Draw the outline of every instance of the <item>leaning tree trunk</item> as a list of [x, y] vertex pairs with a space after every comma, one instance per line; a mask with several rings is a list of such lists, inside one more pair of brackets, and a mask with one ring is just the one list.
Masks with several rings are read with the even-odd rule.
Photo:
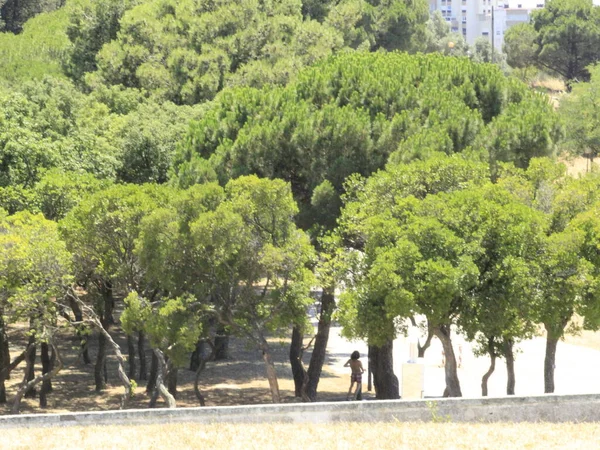
[[491, 376], [495, 370], [496, 358], [497, 358], [496, 353], [494, 347], [494, 337], [490, 337], [488, 340], [488, 353], [490, 357], [490, 366], [487, 372], [483, 375], [481, 384], [482, 392], [482, 397], [488, 396], [488, 381]]
[[[417, 342], [418, 354], [418, 358], [424, 358], [426, 350], [430, 347], [433, 336], [433, 328], [427, 320], [427, 334], [426, 339], [424, 344], [422, 346], [420, 339]], [[413, 326], [418, 328], [418, 326], [415, 317], [410, 317], [410, 320]]]
[[156, 387], [150, 403], [150, 407], [155, 407], [158, 395], [160, 395], [167, 404], [168, 408], [176, 408], [176, 403], [175, 398], [170, 394], [168, 390], [164, 384], [164, 375], [167, 370], [167, 364], [163, 352], [157, 349], [154, 349], [153, 352], [156, 357], [158, 362], [157, 367]]
[[514, 353], [513, 351], [514, 343], [512, 339], [505, 339], [503, 343], [504, 350], [504, 354], [506, 359], [507, 375], [507, 395], [515, 395], [515, 380], [514, 357]]
[[145, 351], [145, 335], [143, 331], [139, 331], [138, 336], [138, 354], [140, 362], [139, 373], [138, 380], [147, 380], [146, 354]]
[[373, 379], [377, 399], [396, 399], [400, 398], [399, 391], [399, 384], [398, 379], [395, 375], [393, 369], [393, 341], [389, 340], [383, 345], [378, 347], [369, 345], [370, 365], [372, 367]]
[[55, 345], [51, 344], [55, 355], [57, 363], [50, 372], [40, 375], [32, 380], [27, 381], [27, 373], [25, 376], [15, 396], [14, 402], [11, 411], [12, 414], [18, 414], [20, 409], [20, 404], [25, 393], [33, 389], [39, 383], [49, 380], [57, 374], [63, 368], [63, 363], [59, 352]]
[[272, 397], [272, 403], [281, 403], [281, 399], [279, 389], [277, 376], [275, 367], [271, 357], [270, 349], [266, 340], [261, 337], [259, 343], [265, 365], [267, 377]]
[[458, 380], [456, 358], [453, 349], [451, 338], [451, 332], [450, 325], [441, 325], [433, 328], [435, 336], [439, 338], [442, 344], [445, 355], [445, 367], [446, 389], [445, 394], [450, 397], [462, 397], [459, 379]]
[[[51, 358], [50, 353], [50, 349], [48, 343], [41, 343], [41, 350], [40, 354], [42, 366], [42, 374], [46, 374], [51, 372], [53, 364], [54, 352]], [[52, 386], [50, 378], [43, 380], [40, 392], [39, 404], [41, 408], [47, 407], [47, 396], [52, 390]]]
[[335, 308], [335, 287], [323, 288], [321, 299], [321, 310], [312, 354], [306, 376], [308, 379], [304, 381], [303, 396], [314, 402], [317, 397], [317, 390], [322, 370], [324, 364], [332, 317], [333, 312]]
[[302, 350], [304, 334], [302, 327], [295, 325], [292, 330], [292, 336], [289, 353], [289, 358], [294, 379], [295, 393], [295, 397], [302, 397], [302, 389], [306, 375], [306, 371], [301, 360], [303, 352]]

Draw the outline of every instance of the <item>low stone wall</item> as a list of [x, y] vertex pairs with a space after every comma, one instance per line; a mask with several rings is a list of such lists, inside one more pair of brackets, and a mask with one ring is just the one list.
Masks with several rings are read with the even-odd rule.
[[398, 400], [390, 401], [375, 401], [289, 404], [169, 409], [151, 409], [59, 414], [36, 414], [0, 417], [0, 428], [15, 427], [114, 425], [126, 425], [160, 423], [300, 423], [422, 421], [481, 422], [591, 422], [600, 421], [600, 394], [583, 395], [555, 395], [467, 399], [444, 399], [409, 401]]

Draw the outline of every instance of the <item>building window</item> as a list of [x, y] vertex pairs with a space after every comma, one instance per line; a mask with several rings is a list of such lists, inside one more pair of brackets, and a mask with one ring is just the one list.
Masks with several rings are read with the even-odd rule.
[[521, 9], [522, 8], [522, 4], [518, 4], [517, 7], [519, 9]]
[[462, 29], [462, 33], [465, 37], [467, 33], [467, 30], [464, 28]]
[[544, 8], [544, 4], [538, 4], [537, 3], [536, 8]]

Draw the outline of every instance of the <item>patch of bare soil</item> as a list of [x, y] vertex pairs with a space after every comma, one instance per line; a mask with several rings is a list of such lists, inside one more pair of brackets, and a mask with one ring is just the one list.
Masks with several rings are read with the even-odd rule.
[[[21, 406], [21, 413], [48, 413], [111, 410], [119, 409], [123, 389], [117, 375], [117, 362], [109, 347], [107, 360], [108, 374], [107, 390], [99, 393], [95, 391], [93, 363], [96, 357], [97, 335], [90, 336], [90, 356], [93, 364], [85, 365], [80, 355], [79, 342], [72, 329], [65, 329], [61, 334], [59, 347], [64, 363], [64, 368], [52, 382], [53, 390], [48, 397], [48, 408], [39, 409], [39, 399], [24, 399]], [[206, 400], [206, 406], [224, 406], [271, 403], [271, 396], [260, 351], [247, 346], [243, 340], [232, 337], [229, 344], [230, 356], [227, 360], [208, 363], [200, 378], [200, 388]], [[299, 402], [294, 396], [294, 385], [288, 357], [289, 339], [283, 340], [272, 338], [271, 343], [283, 402]], [[319, 385], [319, 401], [345, 400], [349, 378], [328, 370], [326, 360]], [[187, 369], [179, 369], [177, 407], [200, 406], [194, 391], [195, 372]], [[0, 414], [8, 414], [18, 385], [23, 379], [25, 363], [22, 363], [13, 373], [7, 383], [8, 404], [0, 405]], [[15, 357], [24, 350], [27, 339], [25, 335], [26, 329], [24, 325], [10, 327], [11, 357]], [[134, 398], [128, 403], [128, 408], [147, 408], [150, 398], [145, 392], [146, 381], [137, 380], [138, 385]], [[110, 332], [126, 356], [127, 345], [124, 332], [116, 325], [111, 328]], [[149, 370], [152, 352], [147, 348], [146, 359]], [[36, 363], [36, 376], [41, 368], [38, 352]], [[308, 366], [310, 351], [306, 351], [303, 359]], [[165, 406], [159, 398], [158, 407]], [[139, 361], [136, 357], [136, 364], [139, 369]]]

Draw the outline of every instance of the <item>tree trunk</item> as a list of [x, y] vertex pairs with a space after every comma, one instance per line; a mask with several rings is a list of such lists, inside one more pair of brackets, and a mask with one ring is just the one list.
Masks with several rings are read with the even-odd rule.
[[544, 324], [547, 334], [545, 359], [544, 364], [544, 393], [554, 393], [555, 388], [554, 379], [556, 352], [558, 342], [564, 333], [564, 329], [568, 323], [570, 316], [562, 319], [560, 323]]
[[426, 350], [430, 347], [431, 342], [434, 335], [433, 331], [433, 327], [429, 324], [429, 320], [428, 322], [427, 329], [427, 335], [425, 343], [424, 343], [422, 347], [421, 344], [420, 339], [417, 344], [418, 350], [418, 358], [424, 358]]
[[544, 393], [554, 393], [555, 388], [554, 379], [555, 366], [556, 350], [559, 339], [552, 337], [551, 338], [549, 334], [546, 341], [546, 349], [544, 365]]
[[96, 392], [102, 392], [106, 387], [105, 371], [104, 370], [106, 363], [106, 338], [102, 333], [98, 333], [98, 345], [96, 361], [94, 369], [95, 388]]
[[[27, 383], [35, 379], [35, 370], [36, 348], [34, 336], [30, 336], [28, 342], [28, 348], [29, 350], [26, 355], [26, 360], [25, 379]], [[33, 385], [27, 389], [24, 394], [25, 398], [35, 398], [37, 394], [37, 390], [35, 389], [35, 385]]]
[[265, 340], [264, 339], [261, 348], [263, 355], [263, 360], [265, 364], [267, 376], [269, 383], [273, 403], [281, 403], [281, 400], [276, 372], [275, 367], [270, 354], [270, 350]]
[[513, 350], [514, 344], [513, 340], [509, 339], [505, 339], [503, 343], [505, 358], [506, 358], [507, 374], [507, 395], [515, 395], [515, 378], [514, 359], [514, 355]]
[[[27, 381], [27, 374], [25, 375], [22, 383], [17, 392], [11, 411], [12, 414], [16, 414], [19, 412], [22, 399], [25, 393], [33, 389], [39, 383], [49, 380], [57, 374], [63, 368], [63, 363], [58, 349], [52, 344], [57, 363], [51, 371], [45, 374], [42, 374], [32, 380]], [[32, 350], [31, 346], [28, 350]]]
[[170, 394], [168, 390], [165, 386], [163, 381], [164, 379], [164, 374], [167, 370], [167, 365], [163, 352], [157, 349], [153, 349], [153, 353], [156, 357], [158, 363], [157, 367], [156, 386], [154, 395], [153, 395], [150, 403], [150, 407], [154, 407], [156, 404], [156, 399], [159, 394], [167, 404], [168, 408], [176, 408], [176, 403], [175, 398]]
[[145, 351], [145, 335], [141, 330], [138, 335], [138, 351], [140, 363], [139, 374], [139, 380], [147, 380], [146, 354]]
[[150, 394], [156, 391], [156, 384], [158, 372], [158, 367], [159, 361], [154, 352], [152, 352], [151, 365], [150, 373], [146, 387], [146, 393]]
[[[41, 350], [40, 354], [42, 366], [42, 374], [46, 374], [52, 371], [52, 361], [49, 352], [49, 347], [47, 343], [41, 343]], [[52, 388], [51, 379], [48, 378], [42, 382], [40, 393], [39, 404], [41, 408], [47, 407], [47, 394], [51, 392]]]
[[136, 365], [135, 358], [136, 352], [134, 339], [132, 335], [127, 335], [128, 357], [128, 376], [131, 380], [136, 378]]
[[306, 374], [309, 380], [305, 380], [305, 386], [303, 396], [314, 402], [317, 398], [317, 390], [326, 354], [326, 350], [330, 331], [332, 314], [336, 306], [334, 293], [335, 287], [323, 288], [321, 299], [321, 309], [315, 341], [309, 365]]
[[379, 347], [373, 346], [369, 346], [370, 364], [372, 368], [375, 391], [377, 399], [396, 399], [400, 398], [399, 391], [399, 382], [393, 371], [393, 340], [388, 340], [384, 345]]
[[445, 368], [446, 390], [447, 396], [452, 397], [462, 397], [459, 379], [458, 380], [456, 358], [453, 349], [451, 338], [451, 330], [449, 325], [441, 325], [433, 328], [435, 336], [439, 338], [442, 344], [445, 355]]
[[494, 349], [494, 338], [490, 337], [488, 340], [488, 353], [490, 357], [490, 366], [487, 372], [483, 375], [481, 384], [482, 392], [482, 397], [488, 396], [488, 381], [491, 376], [495, 370], [496, 358], [497, 358], [496, 353]]
[[206, 365], [207, 361], [211, 361], [214, 360], [215, 348], [208, 339], [199, 342], [201, 342], [211, 347], [211, 351], [209, 355], [205, 356], [204, 348], [199, 352], [200, 356], [200, 361], [195, 373], [194, 386], [194, 391], [199, 402], [202, 407], [206, 406], [205, 405], [205, 398], [202, 394], [199, 387], [199, 378], [201, 373], [204, 369]]
[[10, 357], [8, 337], [5, 326], [3, 315], [3, 310], [0, 309], [0, 404], [5, 403], [7, 401], [6, 397], [5, 380], [8, 379], [8, 371], [7, 369], [10, 363]]
[[298, 326], [294, 326], [292, 330], [292, 336], [289, 353], [289, 358], [294, 379], [295, 393], [295, 397], [302, 397], [302, 389], [306, 373], [304, 366], [301, 360], [303, 352], [302, 350], [304, 334], [302, 328]]
[[[85, 329], [85, 325], [76, 325], [76, 335], [80, 340], [81, 354], [83, 361], [85, 365], [91, 364], [91, 359], [89, 355], [88, 334]], [[79, 304], [75, 299], [68, 295], [69, 300], [69, 304], [74, 314], [76, 322], [81, 323], [83, 322], [83, 313], [81, 308]]]
[[214, 343], [216, 349], [215, 356], [215, 360], [226, 360], [229, 356], [229, 333], [223, 325], [218, 325], [216, 333]]
[[[95, 380], [95, 388], [98, 393], [106, 388], [107, 377], [106, 356], [106, 349], [107, 339], [104, 333], [101, 332], [98, 337], [98, 350], [94, 372]], [[100, 281], [100, 291], [103, 298], [101, 319], [100, 321], [103, 329], [108, 332], [111, 323], [114, 323], [114, 321], [112, 313], [114, 305], [114, 301], [112, 287], [111, 283], [106, 281], [104, 282]]]
[[168, 369], [167, 376], [167, 384], [169, 393], [173, 396], [176, 400], [178, 396], [177, 388], [178, 380], [178, 368], [172, 365], [172, 361], [169, 360], [167, 364]]
[[368, 348], [368, 370], [367, 368], [368, 376], [368, 385], [367, 389], [369, 392], [373, 389], [372, 382], [373, 374], [372, 370], [371, 347], [370, 345]]

